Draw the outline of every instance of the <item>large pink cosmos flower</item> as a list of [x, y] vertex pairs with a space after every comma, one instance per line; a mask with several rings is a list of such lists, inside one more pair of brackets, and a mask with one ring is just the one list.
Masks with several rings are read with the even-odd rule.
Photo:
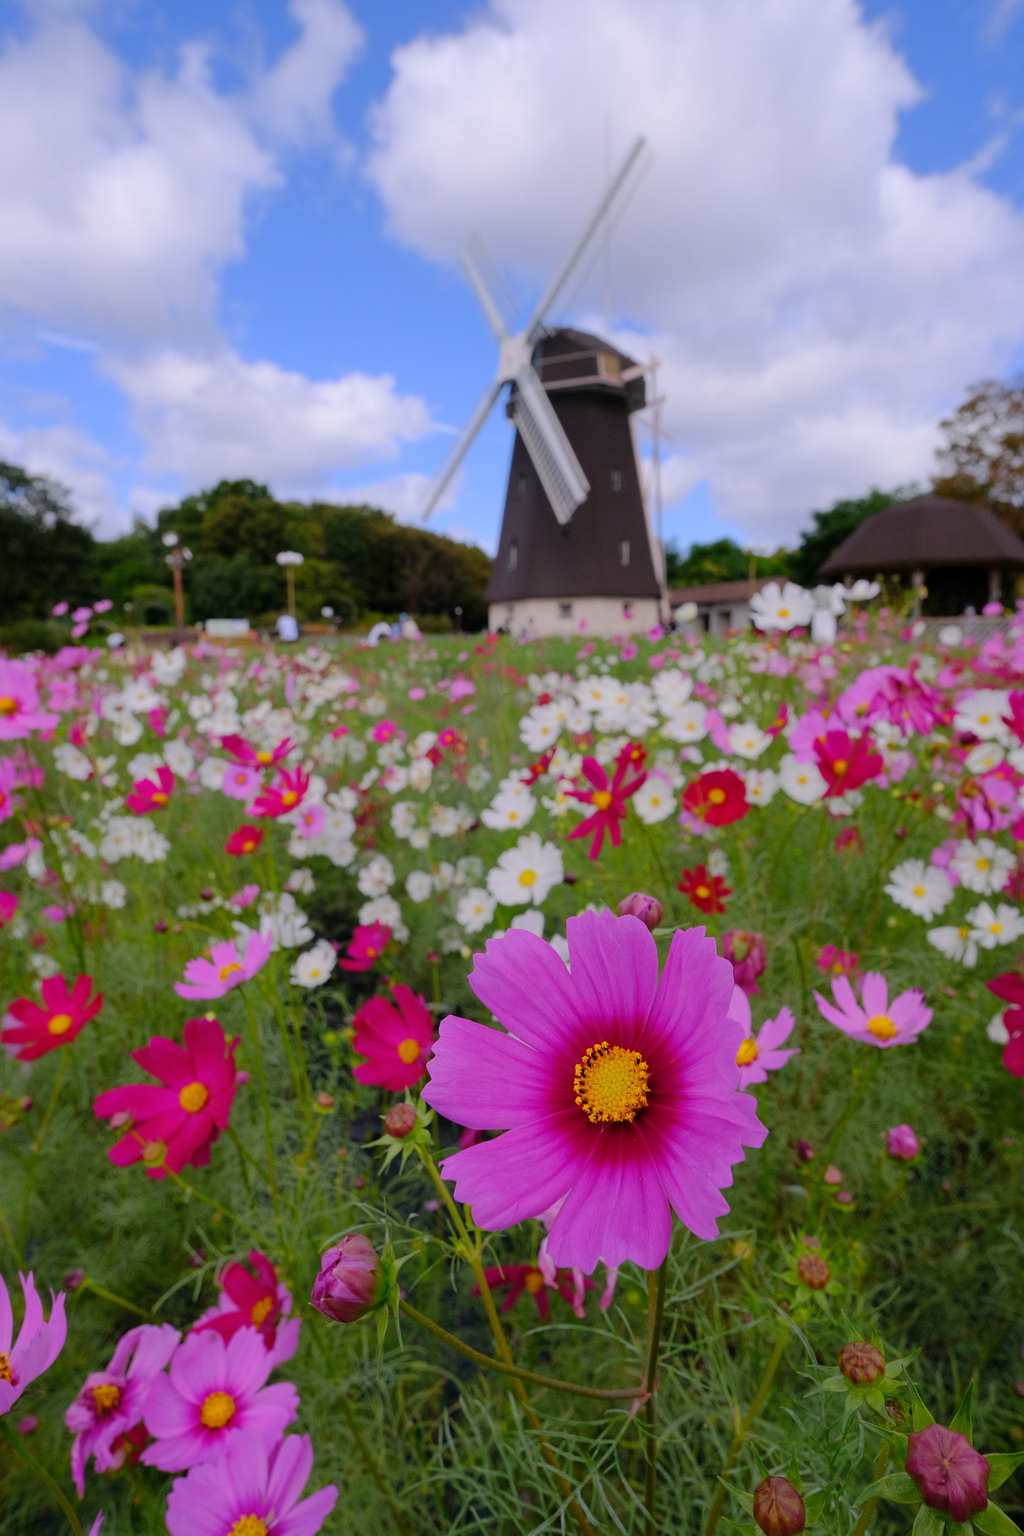
[[291, 1382], [264, 1386], [273, 1365], [263, 1340], [256, 1329], [245, 1326], [226, 1343], [217, 1331], [207, 1330], [190, 1333], [172, 1358], [169, 1374], [154, 1378], [143, 1409], [148, 1430], [157, 1440], [141, 1456], [141, 1462], [171, 1473], [220, 1460], [229, 1444], [241, 1440], [251, 1455], [253, 1443], [261, 1443], [269, 1452], [296, 1416], [300, 1398]]
[[233, 1532], [270, 1536], [316, 1536], [337, 1501], [337, 1488], [329, 1484], [304, 1500], [299, 1497], [312, 1471], [313, 1453], [309, 1436], [287, 1436], [271, 1452], [258, 1438], [246, 1435], [231, 1443], [218, 1466], [199, 1465], [172, 1485], [165, 1520], [171, 1536], [229, 1536]]
[[42, 1306], [31, 1271], [26, 1277], [19, 1272], [24, 1301], [24, 1315], [17, 1339], [13, 1342], [13, 1315], [9, 1294], [5, 1283], [0, 1276], [0, 1415], [7, 1413], [32, 1381], [45, 1372], [58, 1356], [66, 1339], [65, 1295], [63, 1291], [54, 1298], [51, 1291], [52, 1304], [49, 1320], [44, 1322]]
[[840, 976], [831, 983], [836, 1006], [829, 1003], [815, 990], [814, 997], [823, 1017], [852, 1038], [864, 1043], [883, 1048], [912, 1042], [927, 1026], [932, 1017], [932, 1010], [925, 1004], [924, 995], [919, 989], [909, 989], [889, 1003], [887, 982], [881, 974], [868, 972], [861, 986], [862, 1006], [857, 1003], [847, 976]]
[[114, 1446], [119, 1437], [136, 1426], [143, 1419], [143, 1406], [154, 1377], [167, 1365], [179, 1342], [180, 1332], [169, 1324], [138, 1326], [120, 1338], [106, 1371], [90, 1373], [65, 1416], [66, 1427], [75, 1437], [71, 1453], [72, 1477], [80, 1499], [85, 1494], [85, 1469], [90, 1456], [95, 1456], [95, 1471], [102, 1473], [121, 1464]]
[[37, 685], [32, 672], [26, 664], [20, 661], [0, 658], [0, 741], [29, 738], [33, 731], [52, 732], [59, 722], [59, 715], [41, 710]]
[[189, 1000], [218, 998], [252, 978], [265, 965], [273, 946], [273, 936], [252, 932], [247, 942], [244, 956], [240, 956], [235, 942], [225, 941], [212, 946], [210, 960], [199, 957], [187, 962], [184, 969], [185, 981], [173, 984], [178, 996]]
[[130, 1054], [145, 1071], [160, 1079], [164, 1087], [142, 1084], [119, 1087], [100, 1094], [93, 1104], [96, 1118], [131, 1116], [131, 1122], [125, 1135], [109, 1149], [108, 1156], [116, 1166], [127, 1167], [141, 1160], [147, 1162], [147, 1177], [163, 1179], [165, 1168], [179, 1174], [188, 1162], [198, 1167], [209, 1163], [211, 1146], [228, 1123], [237, 1082], [234, 1053], [239, 1037], [228, 1043], [217, 1020], [193, 1019], [184, 1024], [184, 1048], [161, 1036], [153, 1037], [148, 1045]]
[[766, 1081], [768, 1072], [780, 1069], [793, 1055], [800, 1053], [798, 1048], [780, 1049], [794, 1028], [795, 1018], [785, 1005], [774, 1020], [766, 1020], [754, 1038], [749, 1000], [741, 987], [735, 986], [729, 1009], [729, 1017], [743, 1027], [744, 1035], [735, 1056], [741, 1090]]
[[508, 1030], [507, 1035], [456, 1016], [443, 1020], [423, 1096], [439, 1112], [472, 1129], [507, 1129], [505, 1136], [479, 1143], [447, 1159], [442, 1168], [481, 1227], [494, 1230], [537, 1216], [565, 1197], [549, 1235], [548, 1248], [554, 1264], [590, 1272], [601, 1257], [611, 1267], [630, 1259], [648, 1270], [661, 1265], [670, 1244], [672, 1210], [701, 1239], [717, 1236], [717, 1218], [729, 1209], [719, 1190], [732, 1183], [731, 1165], [743, 1159], [743, 1145], [761, 1147], [767, 1135], [752, 1098], [738, 1091], [736, 1059], [743, 1027], [726, 1017], [733, 991], [732, 969], [700, 927], [675, 933], [659, 983], [657, 943], [639, 919], [603, 912], [569, 918], [567, 928], [571, 973], [551, 947], [527, 931], [515, 930], [489, 942], [469, 978], [475, 994]]

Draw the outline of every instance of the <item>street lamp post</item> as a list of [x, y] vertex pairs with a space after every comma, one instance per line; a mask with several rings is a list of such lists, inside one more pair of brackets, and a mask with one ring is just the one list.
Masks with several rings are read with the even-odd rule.
[[172, 570], [175, 602], [176, 625], [179, 631], [184, 628], [184, 604], [182, 574], [184, 563], [192, 559], [191, 549], [180, 547], [177, 533], [169, 532], [162, 535], [162, 542], [169, 552], [165, 558]]
[[285, 568], [287, 582], [288, 604], [288, 613], [295, 618], [295, 600], [294, 569], [304, 563], [304, 558], [301, 553], [293, 551], [284, 551], [277, 554], [276, 559], [277, 563]]

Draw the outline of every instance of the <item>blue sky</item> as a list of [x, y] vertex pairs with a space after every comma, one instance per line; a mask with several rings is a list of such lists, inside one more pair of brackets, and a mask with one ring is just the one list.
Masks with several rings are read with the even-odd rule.
[[[423, 487], [495, 366], [493, 340], [453, 258], [471, 230], [480, 230], [528, 305], [602, 189], [607, 134], [617, 159], [638, 130], [651, 140], [655, 164], [612, 242], [609, 263], [610, 326], [619, 343], [666, 360], [666, 534], [682, 544], [727, 533], [762, 546], [792, 538], [814, 505], [929, 474], [939, 417], [975, 378], [1017, 366], [1023, 340], [1024, 0], [864, 0], [495, 0], [493, 7], [355, 0], [174, 0], [0, 2], [0, 133], [16, 150], [0, 173], [6, 228], [0, 230], [0, 456], [66, 480], [84, 514], [108, 534], [223, 475], [254, 474], [283, 495], [361, 495], [413, 517]], [[436, 525], [493, 546], [512, 440], [501, 410], [494, 411]], [[561, 318], [601, 325], [603, 291], [596, 275]]]

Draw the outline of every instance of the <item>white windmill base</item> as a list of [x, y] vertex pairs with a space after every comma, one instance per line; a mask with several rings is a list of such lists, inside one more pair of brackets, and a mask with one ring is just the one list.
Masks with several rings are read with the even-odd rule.
[[515, 638], [538, 639], [560, 636], [570, 639], [607, 638], [645, 633], [660, 622], [659, 603], [656, 598], [625, 599], [601, 596], [566, 599], [541, 598], [496, 602], [489, 604], [489, 629], [492, 633], [502, 628]]

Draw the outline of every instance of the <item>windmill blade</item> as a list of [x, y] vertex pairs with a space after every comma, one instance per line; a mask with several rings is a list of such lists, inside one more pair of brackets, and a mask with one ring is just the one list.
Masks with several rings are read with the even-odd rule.
[[487, 417], [503, 386], [503, 381], [497, 380], [488, 386], [481, 396], [460, 437], [432, 482], [425, 500], [422, 516], [424, 520], [429, 517]]
[[507, 332], [503, 318], [487, 287], [469, 248], [461, 254], [461, 263], [468, 279], [475, 293], [494, 334], [499, 343], [506, 338]]
[[568, 256], [538, 304], [525, 331], [533, 338], [543, 324], [545, 316], [558, 297], [602, 226], [611, 215], [615, 204], [619, 204], [618, 212], [623, 211], [629, 198], [623, 195], [634, 172], [638, 172], [630, 192], [635, 189], [651, 158], [643, 154], [647, 147], [646, 140], [642, 136], [637, 139], [616, 176], [608, 188], [579, 240]]
[[[472, 285], [476, 291], [499, 340], [506, 331], [511, 331], [519, 306], [506, 278], [480, 235], [474, 231], [468, 242], [462, 257], [462, 263]], [[496, 324], [492, 313], [499, 318]]]
[[534, 368], [528, 364], [516, 377], [512, 408], [512, 415], [559, 524], [564, 526], [589, 493], [590, 485]]

